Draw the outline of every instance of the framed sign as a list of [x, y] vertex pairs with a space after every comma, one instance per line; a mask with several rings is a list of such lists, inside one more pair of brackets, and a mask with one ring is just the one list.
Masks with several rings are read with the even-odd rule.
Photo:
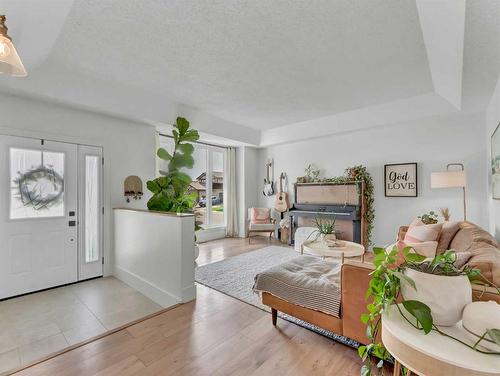
[[384, 166], [385, 186], [385, 197], [418, 197], [417, 167], [417, 163], [404, 163], [402, 164], [388, 164]]
[[500, 129], [500, 123], [495, 130], [491, 137], [491, 172], [492, 176], [491, 178], [492, 186], [491, 188], [492, 192], [492, 199], [500, 199], [500, 132], [499, 127]]

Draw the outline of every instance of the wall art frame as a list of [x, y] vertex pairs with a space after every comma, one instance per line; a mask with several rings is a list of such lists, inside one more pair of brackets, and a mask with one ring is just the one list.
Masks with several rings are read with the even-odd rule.
[[388, 164], [384, 165], [384, 191], [385, 197], [418, 197], [418, 165], [415, 161], [411, 163], [402, 163]]

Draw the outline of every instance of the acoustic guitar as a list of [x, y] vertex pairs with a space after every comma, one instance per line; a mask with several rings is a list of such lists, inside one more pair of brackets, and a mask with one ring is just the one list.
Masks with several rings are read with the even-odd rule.
[[283, 181], [285, 177], [284, 173], [280, 173], [280, 188], [279, 192], [276, 196], [275, 201], [275, 209], [279, 212], [284, 212], [288, 210], [289, 206], [289, 204], [288, 193], [284, 192], [283, 189]]

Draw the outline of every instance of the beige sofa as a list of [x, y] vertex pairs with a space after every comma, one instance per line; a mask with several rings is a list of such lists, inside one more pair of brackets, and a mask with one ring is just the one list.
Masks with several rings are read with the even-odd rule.
[[[366, 302], [364, 297], [371, 278], [369, 273], [374, 269], [367, 256], [364, 262], [348, 261], [341, 268], [341, 306], [340, 317], [335, 317], [319, 311], [296, 305], [267, 292], [262, 292], [262, 303], [272, 308], [272, 321], [275, 326], [278, 310], [320, 327], [355, 340], [361, 343], [369, 342], [365, 333], [366, 327], [360, 320], [360, 315], [366, 312]], [[460, 222], [456, 234], [452, 237], [448, 248], [454, 249], [458, 252], [470, 252], [470, 256], [466, 263], [471, 266], [480, 269], [483, 275], [498, 286], [500, 282], [500, 250], [496, 241], [493, 237], [479, 227], [469, 222]], [[478, 286], [473, 286], [473, 300], [494, 300], [500, 303], [500, 297], [493, 288]], [[401, 227], [398, 234], [398, 238], [403, 239], [408, 227]]]
[[[500, 286], [500, 252], [499, 245], [495, 238], [486, 231], [471, 222], [466, 221], [458, 222], [458, 231], [452, 237], [449, 244], [444, 248], [451, 249], [466, 258], [465, 264], [477, 269], [481, 270], [482, 275], [489, 281], [494, 283], [495, 285]], [[398, 240], [403, 240], [408, 227], [404, 226], [399, 229]]]

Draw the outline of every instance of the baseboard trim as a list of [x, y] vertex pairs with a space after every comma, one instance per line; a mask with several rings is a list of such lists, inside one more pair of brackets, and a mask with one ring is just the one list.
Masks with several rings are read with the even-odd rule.
[[182, 289], [182, 303], [186, 303], [195, 299], [196, 297], [196, 287], [193, 283], [193, 286], [186, 287]]
[[182, 303], [182, 297], [178, 297], [133, 273], [115, 265], [114, 270], [114, 276], [120, 280], [143, 294], [158, 304], [165, 308]]

